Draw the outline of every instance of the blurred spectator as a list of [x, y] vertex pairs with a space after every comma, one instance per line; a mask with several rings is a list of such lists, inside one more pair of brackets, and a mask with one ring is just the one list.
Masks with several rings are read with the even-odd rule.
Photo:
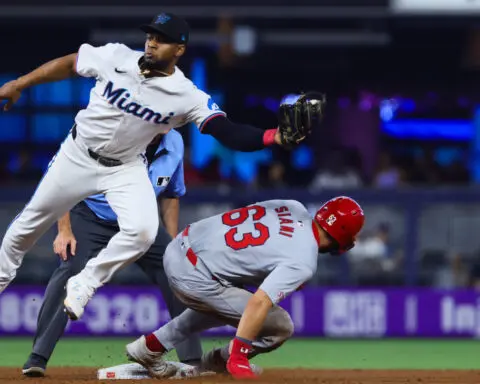
[[394, 188], [403, 184], [404, 184], [405, 175], [403, 171], [398, 167], [394, 165], [391, 157], [386, 151], [380, 154], [378, 166], [376, 173], [374, 177], [373, 186], [381, 188]]
[[359, 283], [363, 280], [376, 281], [381, 281], [388, 280], [388, 274], [396, 271], [400, 265], [401, 261], [401, 254], [394, 252], [393, 245], [390, 236], [390, 230], [389, 225], [385, 223], [381, 223], [376, 230], [369, 233], [362, 234], [356, 241], [356, 245], [348, 254], [348, 258], [352, 272], [352, 276], [359, 280], [356, 282]]
[[435, 155], [433, 149], [426, 149], [422, 154], [415, 159], [414, 166], [410, 179], [412, 183], [416, 184], [420, 184], [437, 185], [441, 183], [442, 179], [442, 168], [435, 159]]
[[347, 165], [347, 160], [341, 151], [334, 151], [327, 159], [325, 167], [318, 172], [314, 177], [310, 185], [310, 188], [315, 191], [326, 189], [341, 189], [360, 188], [363, 184], [363, 183], [358, 171]]
[[221, 163], [219, 156], [213, 156], [210, 160], [201, 173], [204, 184], [213, 185], [220, 182], [222, 178], [220, 171], [220, 167]]
[[476, 290], [480, 291], [480, 262], [476, 262], [478, 263], [475, 263], [470, 271], [469, 276], [469, 287]]
[[451, 163], [445, 170], [444, 177], [442, 181], [451, 185], [467, 185], [470, 181], [470, 177], [469, 172], [465, 165], [462, 163], [461, 159], [457, 159]]
[[269, 168], [268, 173], [268, 183], [270, 188], [278, 188], [285, 187], [286, 183], [285, 182], [285, 168], [283, 164], [277, 162], [272, 164]]
[[443, 288], [447, 289], [467, 287], [469, 280], [469, 272], [467, 267], [460, 253], [455, 252], [451, 254], [448, 262], [443, 268], [441, 267], [437, 270], [432, 271], [434, 274], [434, 281], [433, 285], [438, 288]]
[[451, 262], [451, 267], [453, 278], [453, 283], [454, 287], [466, 287], [468, 283], [469, 276], [469, 272], [467, 267], [463, 261], [461, 254], [457, 253], [452, 256]]
[[221, 67], [229, 67], [233, 65], [235, 61], [235, 55], [234, 50], [232, 44], [232, 36], [234, 28], [234, 23], [232, 19], [227, 15], [223, 15], [218, 18], [217, 23], [217, 34], [219, 39], [217, 55], [218, 55], [218, 62]]
[[388, 225], [383, 223], [378, 227], [376, 231], [369, 233], [359, 237], [356, 242], [356, 246], [348, 253], [356, 260], [369, 259], [379, 259], [386, 258], [389, 254], [388, 244], [389, 238], [389, 229]]

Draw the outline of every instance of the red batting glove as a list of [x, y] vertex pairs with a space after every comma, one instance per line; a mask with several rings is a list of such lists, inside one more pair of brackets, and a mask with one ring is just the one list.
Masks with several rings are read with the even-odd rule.
[[233, 341], [229, 358], [226, 366], [228, 371], [234, 378], [238, 379], [242, 379], [255, 378], [256, 376], [251, 369], [248, 358], [248, 354], [252, 351], [252, 343], [247, 340], [235, 337]]

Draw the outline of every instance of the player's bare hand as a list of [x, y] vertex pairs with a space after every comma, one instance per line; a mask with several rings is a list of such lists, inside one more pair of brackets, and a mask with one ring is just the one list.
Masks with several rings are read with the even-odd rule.
[[10, 110], [12, 107], [18, 100], [21, 96], [21, 92], [22, 90], [18, 81], [14, 80], [4, 84], [0, 89], [0, 101], [6, 101], [5, 106], [4, 104], [3, 110], [6, 111]]
[[53, 243], [53, 247], [54, 251], [62, 260], [66, 261], [68, 258], [68, 247], [70, 247], [70, 252], [72, 256], [75, 256], [77, 242], [72, 232], [70, 231], [62, 231], [64, 232], [59, 232], [55, 239]]

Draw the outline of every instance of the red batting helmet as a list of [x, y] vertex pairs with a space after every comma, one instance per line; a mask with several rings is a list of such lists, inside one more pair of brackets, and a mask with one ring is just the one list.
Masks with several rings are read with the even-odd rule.
[[325, 203], [317, 212], [315, 216], [315, 220], [323, 230], [337, 242], [339, 246], [337, 253], [342, 253], [350, 249], [354, 246], [355, 238], [363, 226], [365, 218], [363, 210], [355, 200], [345, 196], [340, 196], [332, 199]]

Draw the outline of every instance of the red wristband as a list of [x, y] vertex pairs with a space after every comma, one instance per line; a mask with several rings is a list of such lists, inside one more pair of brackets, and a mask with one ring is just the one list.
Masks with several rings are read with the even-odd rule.
[[263, 142], [266, 147], [275, 144], [275, 135], [277, 131], [276, 127], [275, 129], [269, 129], [264, 132], [263, 138]]

